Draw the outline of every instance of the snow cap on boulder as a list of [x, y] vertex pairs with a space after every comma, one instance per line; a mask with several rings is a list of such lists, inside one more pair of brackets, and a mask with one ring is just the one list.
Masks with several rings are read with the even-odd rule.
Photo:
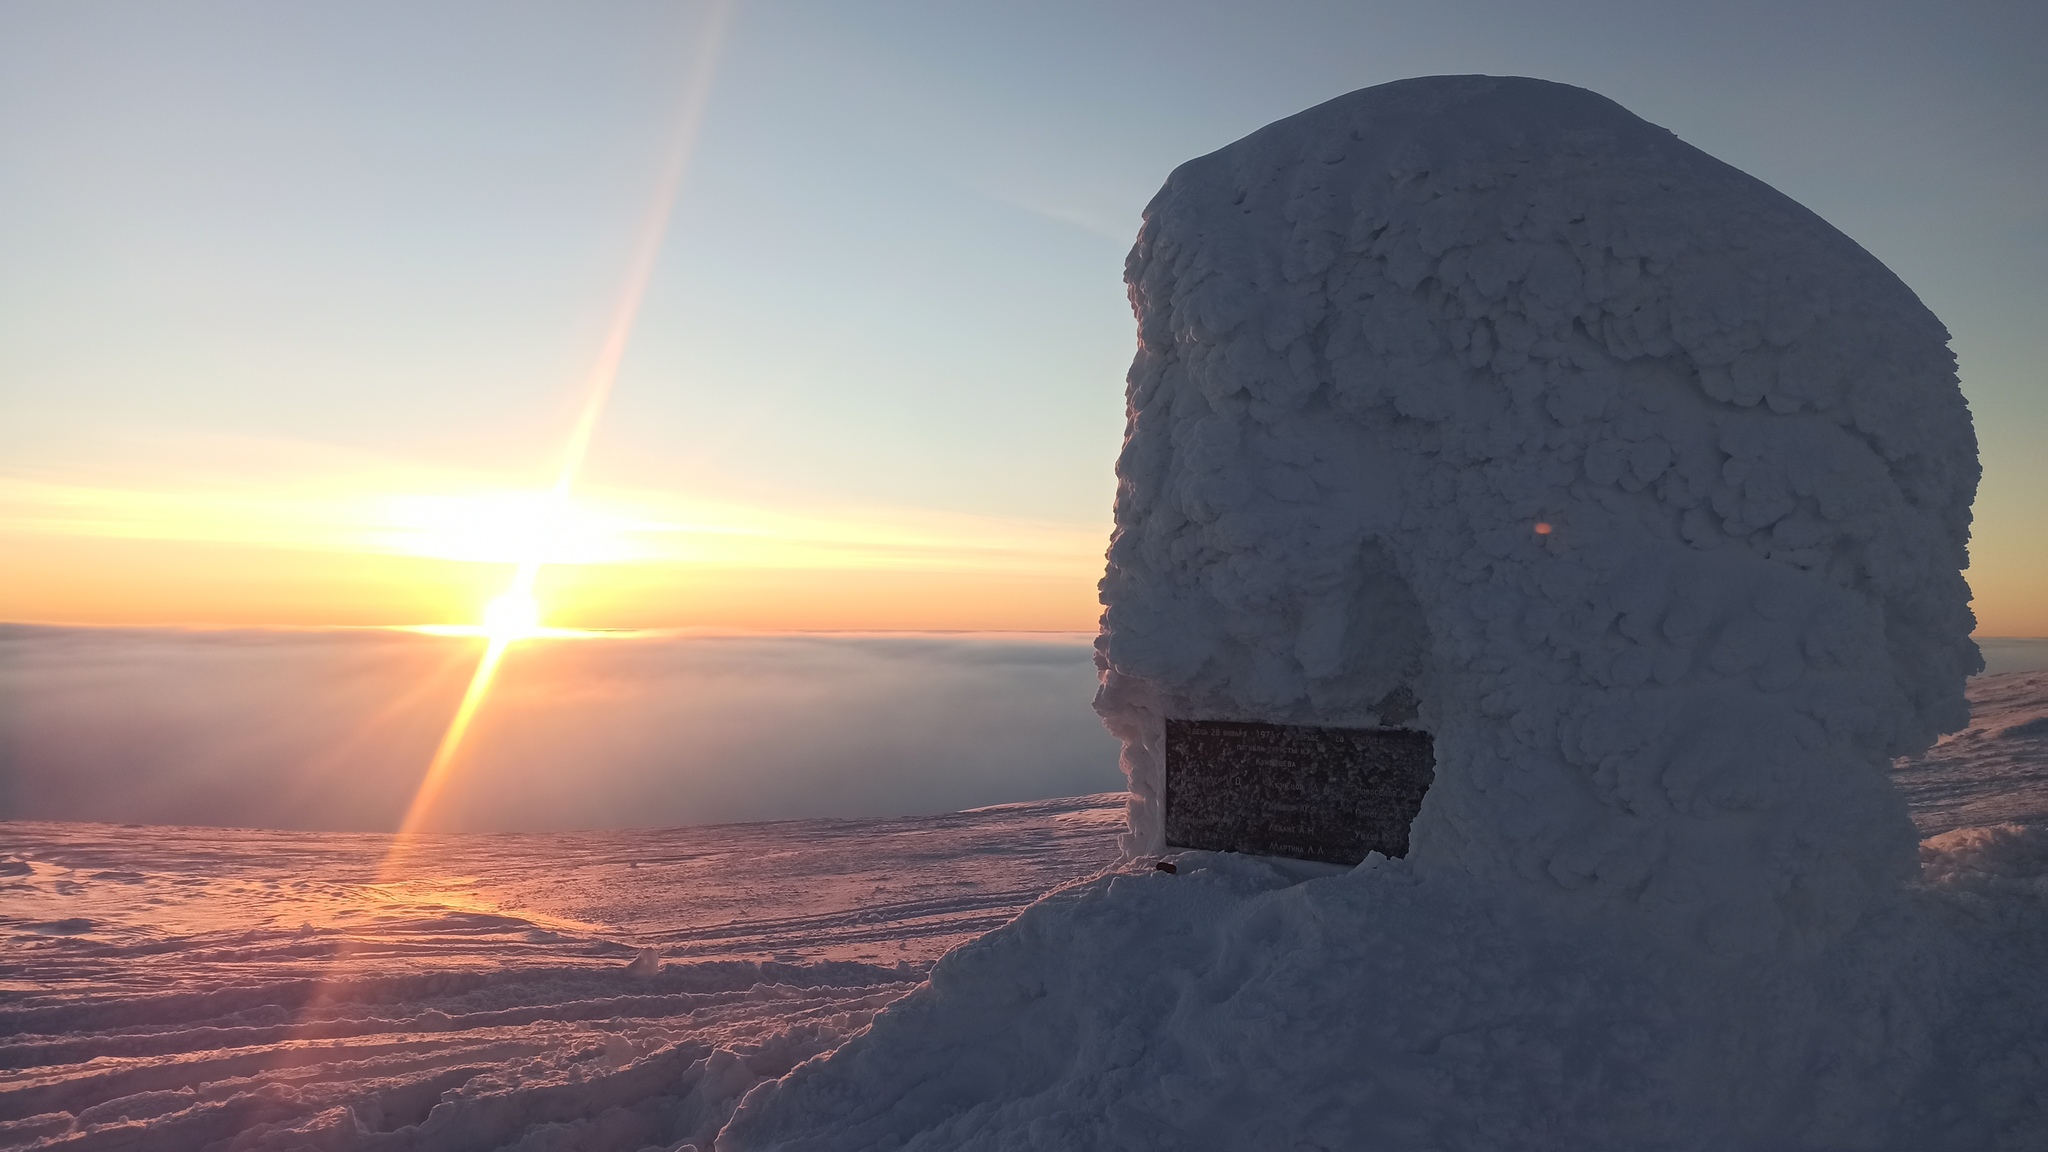
[[1410, 834], [1413, 866], [1510, 881], [1563, 900], [1625, 905], [1699, 930], [1721, 951], [1829, 934], [1914, 867], [1915, 834], [1884, 770], [1967, 720], [1962, 681], [1980, 667], [1962, 570], [1979, 465], [1944, 327], [1882, 263], [1798, 203], [1592, 92], [1534, 79], [1452, 75], [1358, 90], [1177, 168], [1149, 207], [1126, 276], [1139, 328], [1103, 602], [1098, 709], [1121, 742], [1132, 793], [1128, 852], [1160, 850], [1164, 717], [1372, 727], [1388, 699], [1414, 699], [1437, 752], [1435, 779]]

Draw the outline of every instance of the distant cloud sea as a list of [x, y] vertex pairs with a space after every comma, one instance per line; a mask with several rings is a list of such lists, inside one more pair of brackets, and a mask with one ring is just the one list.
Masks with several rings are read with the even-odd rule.
[[1978, 642], [1986, 663], [1986, 674], [2048, 669], [2048, 638], [1980, 638]]
[[[729, 635], [653, 634], [627, 638], [535, 642], [512, 648], [431, 825], [454, 831], [519, 831], [936, 812], [1010, 801], [1121, 789], [1115, 746], [1088, 707], [1096, 679], [1085, 635]], [[479, 642], [380, 630], [209, 630], [39, 627], [0, 625], [0, 819], [45, 819], [365, 831], [396, 828], [468, 682]], [[1981, 640], [1990, 672], [2048, 667], [2048, 638]]]
[[[528, 643], [512, 648], [431, 825], [448, 830], [492, 831], [651, 826], [823, 816], [909, 814], [1122, 788], [1115, 747], [1089, 708], [1095, 678], [1087, 636], [822, 635], [724, 636], [672, 634]], [[475, 666], [478, 641], [373, 630], [191, 630], [0, 626], [0, 818], [374, 831], [396, 828]]]

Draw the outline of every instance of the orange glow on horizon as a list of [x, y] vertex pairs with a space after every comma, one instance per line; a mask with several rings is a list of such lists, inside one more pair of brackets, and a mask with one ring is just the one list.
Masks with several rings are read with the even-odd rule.
[[[483, 636], [478, 609], [506, 591], [505, 565], [411, 556], [92, 538], [9, 538], [0, 534], [0, 621], [105, 626], [280, 627], [413, 627], [448, 635]], [[542, 566], [533, 589], [549, 632], [620, 629], [1085, 631], [1095, 628], [1105, 531], [1079, 532], [1072, 548], [1016, 555], [1017, 563], [908, 560], [898, 563], [762, 565], [737, 556], [733, 562], [653, 562]]]

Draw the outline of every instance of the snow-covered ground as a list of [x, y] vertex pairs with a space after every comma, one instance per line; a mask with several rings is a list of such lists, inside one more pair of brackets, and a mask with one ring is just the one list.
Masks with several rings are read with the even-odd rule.
[[[389, 838], [365, 835], [17, 822], [0, 827], [0, 1148], [70, 1149], [574, 1149], [598, 1152], [709, 1143], [748, 1089], [854, 1036], [885, 1006], [920, 985], [938, 955], [1008, 921], [1039, 895], [1112, 867], [1124, 798], [1110, 794], [921, 818], [790, 822], [645, 831], [435, 837], [407, 859], [408, 882], [377, 882]], [[1985, 675], [1971, 683], [1974, 724], [1895, 773], [1924, 835], [1922, 890], [2024, 963], [2040, 961], [2048, 907], [2048, 671]], [[1196, 870], [1281, 889], [1337, 870], [1194, 858], [1180, 877], [1152, 876], [1141, 862], [1061, 898], [1150, 883], [1159, 901], [1201, 899]], [[1532, 1084], [1556, 1079], [1556, 1052], [1536, 1033], [1519, 1044]], [[1262, 1088], [1247, 1080], [1229, 1107], [1255, 1117]], [[1424, 1067], [1415, 1091], [1435, 1092]]]
[[[1981, 736], [1949, 740], [1930, 761], [1897, 766], [1898, 782], [1922, 828], [1919, 875], [1820, 949], [1743, 954], [1545, 914], [1544, 905], [1446, 871], [1374, 857], [1352, 871], [1208, 853], [1177, 853], [1178, 875], [1118, 875], [1051, 894], [1011, 924], [943, 958], [927, 982], [837, 1051], [750, 1095], [720, 1137], [720, 1152], [1006, 1149], [1214, 1152], [1243, 1148], [1748, 1152], [1832, 1149], [1975, 1152], [2048, 1148], [2048, 849], [2042, 767], [2048, 762], [2048, 674], [1979, 678]], [[1996, 824], [1957, 826], [1957, 812], [1984, 812]]]
[[2014, 823], [2048, 828], [2048, 671], [2036, 670], [1978, 677], [1970, 684], [1971, 720], [1967, 728], [1942, 738], [1925, 755], [1898, 765], [1892, 779], [1908, 797], [1921, 835], [1932, 836], [1961, 828]]
[[632, 1149], [708, 1140], [747, 1088], [839, 1043], [921, 979], [939, 954], [1008, 920], [1043, 892], [1111, 865], [1124, 798], [1109, 794], [907, 819], [819, 820], [648, 831], [433, 837], [406, 858], [407, 882], [377, 882], [391, 839], [372, 835], [17, 822], [0, 827], [0, 1146], [75, 1149]]

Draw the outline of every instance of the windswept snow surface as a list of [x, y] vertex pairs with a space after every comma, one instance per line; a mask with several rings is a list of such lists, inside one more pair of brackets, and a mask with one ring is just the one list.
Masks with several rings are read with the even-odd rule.
[[0, 1148], [190, 1152], [200, 1149], [573, 1150], [607, 1152], [708, 1143], [747, 1088], [841, 1042], [919, 981], [939, 954], [1008, 920], [1046, 890], [1097, 872], [1114, 859], [1124, 797], [1113, 794], [907, 819], [782, 822], [651, 831], [431, 837], [404, 858], [407, 881], [378, 882], [389, 836], [17, 822], [0, 827]]
[[[749, 1097], [717, 1145], [721, 1152], [1000, 1149], [1208, 1152], [1260, 1149], [1628, 1150], [2040, 1150], [2048, 1139], [2048, 749], [2048, 673], [1980, 676], [1969, 692], [1981, 722], [1894, 773], [1922, 833], [1918, 879], [1890, 906], [1813, 959], [1685, 957], [1597, 923], [1559, 921], [1532, 903], [1500, 900], [1377, 856], [1355, 870], [1194, 851], [1175, 854], [1179, 875], [1126, 871], [1062, 890], [939, 962], [927, 985], [891, 1006], [865, 1034]], [[1957, 827], [1958, 797], [2000, 823]]]
[[864, 1036], [743, 1104], [720, 1148], [1373, 1149], [1960, 1149], [2048, 1148], [2048, 1020], [2042, 984], [2042, 828], [2022, 823], [1948, 830], [1922, 846], [1889, 766], [1966, 724], [1965, 678], [1981, 668], [1962, 570], [1979, 467], [1970, 415], [1940, 323], [1878, 259], [1783, 195], [1586, 90], [1533, 80], [1466, 76], [1413, 79], [1348, 94], [1180, 167], [1153, 201], [1126, 268], [1139, 331], [1104, 598], [1099, 712], [1124, 745], [1133, 855], [1160, 851], [1163, 717], [1419, 727], [1433, 734], [1437, 764], [1405, 857], [1318, 877], [1261, 859], [1182, 853], [1179, 875], [1126, 874], [1062, 892], [956, 954]]
[[1979, 677], [1970, 687], [1971, 721], [1965, 729], [1944, 737], [1923, 755], [1901, 763], [1893, 777], [1913, 806], [1916, 823], [1924, 836], [1962, 828], [2007, 824], [2048, 825], [2048, 686], [2048, 670]]
[[[1493, 1148], [1556, 1147], [1587, 1112], [1608, 1120], [1582, 1147], [1657, 1147], [1623, 1138], [1656, 1103], [1641, 1091], [1654, 1080], [1653, 1031], [1626, 1019], [1630, 981], [1602, 979], [1621, 962], [1515, 933], [1509, 916], [1483, 950], [1453, 950], [1416, 888], [1360, 925], [1327, 917], [1346, 874], [1329, 867], [1183, 853], [1179, 877], [1123, 874], [1068, 890], [940, 963], [932, 986], [904, 1000], [939, 953], [1009, 919], [1019, 905], [1112, 859], [1124, 797], [1109, 795], [902, 820], [823, 821], [634, 832], [433, 838], [413, 881], [377, 884], [385, 837], [71, 824], [0, 823], [0, 1148], [52, 1149], [572, 1149], [599, 1152], [710, 1143], [752, 1087], [844, 1042], [893, 1002], [874, 1033], [756, 1099], [720, 1148], [1176, 1148], [1459, 1147], [1433, 1112], [1453, 1097], [1498, 1109], [1498, 1087], [1557, 1092], [1552, 1115]], [[1917, 901], [1953, 926], [1954, 940], [1909, 963], [1955, 965], [1965, 1002], [1914, 1024], [1981, 1097], [1953, 1106], [1948, 1122], [1986, 1147], [2039, 1147], [2043, 1053], [2038, 977], [2048, 954], [2048, 746], [2048, 674], [1980, 677], [1970, 689], [1980, 723], [1895, 772], [1925, 836]], [[1435, 943], [1437, 964], [1393, 982], [1363, 942], [1410, 930]], [[1561, 1001], [1500, 1003], [1502, 970], [1549, 965]], [[2001, 824], [1956, 826], [1956, 798], [1995, 805]], [[1424, 1026], [1392, 1078], [1373, 1048]], [[1282, 991], [1291, 976], [1328, 997], [1310, 1013]], [[1287, 916], [1306, 906], [1322, 919], [1289, 929]], [[1703, 1136], [1662, 1146], [1737, 1148]], [[1508, 1130], [1480, 1115], [1473, 1132]], [[1261, 940], [1290, 950], [1260, 958]]]

